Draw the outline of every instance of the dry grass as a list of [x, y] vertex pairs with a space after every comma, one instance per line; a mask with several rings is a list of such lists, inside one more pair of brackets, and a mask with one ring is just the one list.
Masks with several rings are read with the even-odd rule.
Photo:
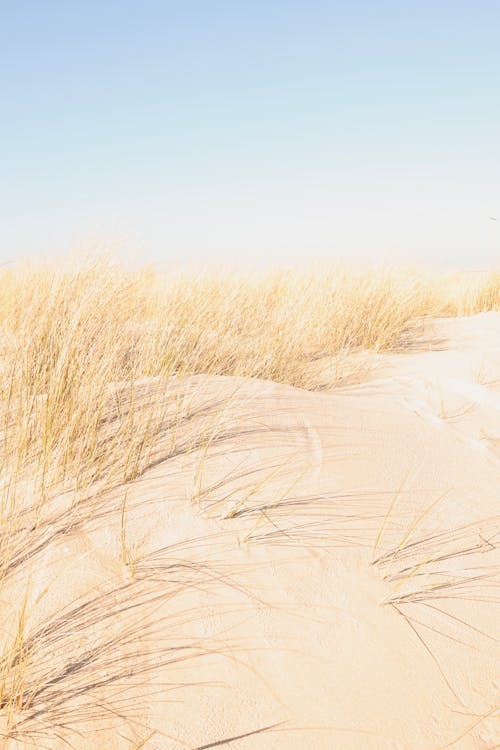
[[[193, 277], [165, 277], [146, 272], [128, 273], [107, 263], [98, 262], [74, 271], [40, 268], [9, 270], [0, 275], [0, 475], [20, 478], [27, 467], [37, 477], [39, 501], [43, 503], [51, 484], [67, 480], [83, 488], [110, 474], [125, 481], [137, 475], [148, 450], [148, 438], [159, 416], [152, 411], [139, 425], [134, 422], [137, 381], [150, 375], [167, 379], [188, 373], [251, 376], [284, 382], [301, 387], [312, 387], [309, 363], [321, 357], [339, 358], [356, 349], [386, 349], [406, 343], [415, 323], [428, 315], [453, 315], [500, 309], [500, 273], [459, 275], [427, 279], [416, 273], [393, 271], [350, 274], [345, 271], [283, 272], [251, 277], [232, 275]], [[4, 488], [3, 505], [13, 503], [14, 490]], [[115, 403], [110, 417], [110, 399]]]
[[[110, 504], [111, 491], [140, 476], [158, 457], [158, 443], [162, 445], [160, 460], [198, 449], [202, 462], [208, 445], [218, 439], [223, 404], [193, 405], [182, 389], [185, 376], [200, 373], [264, 378], [302, 387], [312, 387], [309, 364], [320, 357], [340, 358], [357, 349], [390, 349], [410, 341], [416, 323], [425, 316], [466, 314], [500, 309], [500, 273], [427, 279], [415, 273], [381, 272], [350, 274], [344, 271], [286, 272], [249, 277], [235, 275], [167, 277], [145, 272], [129, 273], [102, 261], [71, 271], [43, 268], [21, 268], [0, 274], [0, 590], [16, 575], [25, 594], [13, 609], [0, 639], [0, 713], [8, 713], [7, 730], [14, 737], [71, 718], [74, 711], [93, 716], [92, 685], [99, 685], [100, 661], [111, 666], [118, 641], [126, 651], [123, 674], [137, 661], [135, 633], [104, 630], [94, 652], [84, 655], [71, 652], [74, 629], [91, 627], [107, 602], [120, 597], [156, 602], [157, 588], [148, 589], [146, 565], [127, 537], [126, 503]], [[29, 569], [38, 554], [59, 537], [112, 512], [120, 518], [122, 562], [131, 575], [124, 587], [99, 594], [95, 600], [69, 607], [64, 617], [36, 627], [30, 625]], [[73, 661], [53, 662], [54, 648], [64, 646]], [[163, 569], [174, 592], [184, 584], [170, 576], [167, 553]], [[285, 500], [257, 513], [278, 513]], [[196, 644], [186, 652], [199, 654], [204, 649]], [[203, 568], [188, 573], [203, 579]], [[82, 698], [75, 708], [71, 702], [77, 693]], [[122, 673], [117, 672], [116, 683], [121, 691]], [[185, 656], [167, 652], [172, 661]]]
[[[128, 481], [138, 476], [148, 462], [160, 425], [168, 424], [169, 451], [176, 452], [176, 424], [186, 419], [186, 406], [177, 386], [186, 374], [200, 373], [264, 378], [303, 387], [312, 387], [310, 362], [323, 357], [340, 359], [356, 349], [388, 349], [409, 343], [417, 322], [426, 316], [461, 314], [500, 309], [500, 273], [470, 274], [427, 278], [415, 272], [392, 271], [357, 273], [319, 269], [306, 273], [288, 271], [249, 277], [221, 274], [212, 277], [156, 276], [149, 272], [130, 273], [100, 260], [73, 271], [39, 267], [4, 271], [0, 277], [0, 515], [4, 548], [16, 534], [20, 507], [28, 481], [39, 510], [56, 490], [85, 494], [89, 488]], [[153, 376], [162, 380], [167, 397], [141, 390], [141, 379]], [[203, 443], [213, 438], [211, 426], [199, 438]], [[0, 571], [6, 567], [7, 549], [0, 556]]]

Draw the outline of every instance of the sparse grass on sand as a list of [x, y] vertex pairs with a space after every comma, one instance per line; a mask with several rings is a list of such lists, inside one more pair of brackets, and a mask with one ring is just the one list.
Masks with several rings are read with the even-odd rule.
[[[177, 449], [177, 426], [190, 415], [178, 383], [191, 374], [232, 375], [269, 379], [307, 388], [314, 387], [308, 366], [319, 357], [340, 357], [359, 349], [383, 350], [403, 346], [415, 335], [420, 321], [427, 316], [461, 315], [500, 309], [500, 273], [431, 277], [400, 271], [353, 273], [338, 270], [304, 273], [291, 271], [248, 277], [234, 275], [165, 277], [148, 272], [127, 272], [101, 261], [72, 271], [43, 268], [23, 268], [1, 272], [0, 284], [0, 587], [58, 533], [60, 518], [50, 505], [54, 497], [70, 493], [64, 521], [68, 529], [98, 509], [99, 493], [137, 478], [147, 465], [160, 430], [173, 454]], [[26, 592], [5, 626], [0, 649], [0, 710], [13, 715], [22, 709], [36, 711], [37, 695], [45, 706], [55, 680], [49, 673], [30, 683], [28, 664], [44, 647], [25, 632], [29, 618], [29, 582], [27, 573], [23, 580]], [[129, 586], [133, 586], [138, 562], [127, 541], [124, 503], [117, 510], [121, 517], [123, 562], [135, 571]], [[167, 398], [144, 397], [140, 387], [143, 378], [158, 377], [166, 384]], [[214, 436], [213, 413], [208, 428], [182, 445], [184, 451], [205, 445]], [[35, 634], [48, 638], [48, 631], [41, 627]], [[8, 719], [7, 728], [15, 726], [15, 719]]]

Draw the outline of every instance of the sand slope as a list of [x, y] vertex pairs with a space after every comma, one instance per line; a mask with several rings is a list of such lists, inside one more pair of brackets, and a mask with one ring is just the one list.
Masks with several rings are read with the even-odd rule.
[[[160, 439], [157, 456], [143, 476], [104, 499], [92, 521], [68, 524], [34, 558], [31, 570], [33, 597], [40, 597], [31, 615], [30, 633], [38, 639], [28, 671], [33, 684], [44, 686], [17, 719], [26, 736], [22, 742], [6, 741], [6, 747], [65, 747], [65, 738], [76, 748], [137, 748], [160, 749], [216, 747], [277, 749], [460, 750], [495, 748], [500, 741], [498, 662], [500, 434], [500, 313], [426, 323], [421, 344], [403, 353], [371, 356], [371, 374], [362, 382], [332, 391], [309, 392], [269, 382], [197, 377], [184, 385], [200, 408], [186, 429], [195, 431], [198, 418], [213, 438], [209, 449], [164, 458]], [[163, 399], [166, 385], [155, 381], [142, 384]], [[7, 597], [13, 597], [20, 581], [13, 578]], [[129, 559], [123, 560], [124, 528]]]

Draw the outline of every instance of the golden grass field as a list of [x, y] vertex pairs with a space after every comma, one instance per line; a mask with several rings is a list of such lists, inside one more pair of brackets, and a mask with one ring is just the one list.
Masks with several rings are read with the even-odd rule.
[[[213, 584], [237, 588], [239, 553], [225, 552], [216, 563], [200, 541], [194, 558], [166, 542], [155, 547], [145, 532], [134, 536], [142, 484], [162, 465], [177, 467], [161, 479], [190, 510], [199, 540], [218, 533], [225, 539], [222, 522], [245, 521], [242, 545], [255, 538], [259, 549], [268, 542], [298, 489], [307, 485], [310, 467], [301, 464], [302, 443], [286, 456], [280, 444], [268, 449], [277, 460], [256, 473], [252, 457], [270, 438], [267, 406], [249, 428], [248, 413], [256, 404], [252, 383], [266, 393], [283, 383], [277, 403], [316, 404], [318, 420], [338, 391], [369, 378], [371, 358], [362, 355], [406, 357], [425, 348], [427, 327], [436, 319], [450, 319], [500, 311], [500, 272], [431, 274], [410, 270], [371, 270], [363, 273], [340, 269], [291, 270], [261, 274], [168, 275], [126, 270], [102, 260], [70, 271], [47, 267], [19, 267], [0, 274], [0, 596], [3, 612], [0, 640], [0, 727], [5, 747], [150, 748], [212, 747], [218, 744], [241, 748], [315, 747], [438, 750], [423, 734], [406, 740], [391, 723], [390, 737], [320, 734], [297, 740], [305, 719], [295, 719], [293, 741], [276, 727], [281, 723], [263, 710], [258, 728], [225, 718], [212, 726], [208, 717], [226, 698], [205, 704], [207, 717], [193, 716], [192, 736], [172, 718], [167, 728], [152, 718], [137, 717], [133, 703], [148, 706], [161, 698], [147, 698], [155, 663], [178, 679], [178, 662], [218, 650], [196, 633], [186, 646], [185, 621], [175, 643], [169, 643], [169, 625], [151, 614], [165, 596], [176, 618], [176, 596], [203, 589], [203, 606], [194, 597], [179, 605], [179, 612], [210, 606]], [[436, 525], [432, 537], [415, 534], [436, 511], [442, 522], [442, 487], [414, 486], [411, 491], [437, 492], [415, 509], [393, 522], [398, 494], [412, 470], [403, 461], [368, 522], [374, 565], [400, 583], [382, 595], [408, 619], [408, 580], [420, 580], [422, 567], [437, 563], [439, 545], [456, 561], [455, 543], [467, 555], [470, 525], [480, 521], [485, 550], [494, 547], [487, 518], [457, 522], [449, 533]], [[443, 727], [443, 748], [494, 748], [496, 739], [471, 738], [482, 719], [494, 716], [490, 702], [471, 704], [460, 694], [460, 724]], [[225, 445], [240, 446], [242, 437], [253, 442], [239, 480], [227, 479]], [[304, 517], [330, 523], [316, 502]], [[214, 677], [202, 667], [189, 680], [209, 683]], [[437, 438], [445, 475], [453, 448], [441, 447]], [[109, 548], [113, 553], [97, 572], [95, 560]], [[297, 464], [297, 477], [283, 476], [282, 466]], [[469, 407], [452, 402], [447, 415]], [[64, 563], [61, 550], [68, 547], [73, 563]], [[225, 709], [231, 717], [239, 713], [229, 699]], [[341, 401], [338, 413], [349, 412], [351, 401]], [[446, 672], [432, 647], [425, 646], [435, 662]], [[354, 472], [354, 479], [367, 490], [364, 475]], [[291, 682], [302, 671], [291, 667]], [[375, 700], [373, 715], [384, 713]], [[483, 630], [475, 621], [467, 630]], [[232, 652], [232, 670], [240, 652]], [[458, 609], [451, 617], [467, 619]], [[175, 700], [185, 702], [186, 688]], [[418, 713], [415, 725], [427, 720]]]

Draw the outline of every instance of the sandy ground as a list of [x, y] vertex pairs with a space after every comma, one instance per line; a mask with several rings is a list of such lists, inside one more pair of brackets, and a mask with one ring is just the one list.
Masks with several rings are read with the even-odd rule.
[[[104, 499], [89, 522], [54, 516], [54, 533], [33, 557], [29, 632], [34, 644], [27, 666], [33, 700], [16, 718], [23, 742], [5, 741], [5, 747], [92, 748], [165, 750], [222, 747], [270, 750], [313, 748], [320, 750], [475, 750], [500, 747], [498, 649], [500, 438], [500, 313], [428, 322], [420, 343], [401, 353], [370, 356], [371, 373], [360, 382], [330, 391], [309, 392], [274, 383], [223, 378], [195, 378], [188, 384], [198, 409], [188, 429], [196, 431], [197, 419], [212, 439], [208, 450], [164, 456], [160, 440], [153, 464], [141, 477]], [[163, 398], [164, 383], [143, 383]], [[11, 598], [21, 584], [13, 575]]]

